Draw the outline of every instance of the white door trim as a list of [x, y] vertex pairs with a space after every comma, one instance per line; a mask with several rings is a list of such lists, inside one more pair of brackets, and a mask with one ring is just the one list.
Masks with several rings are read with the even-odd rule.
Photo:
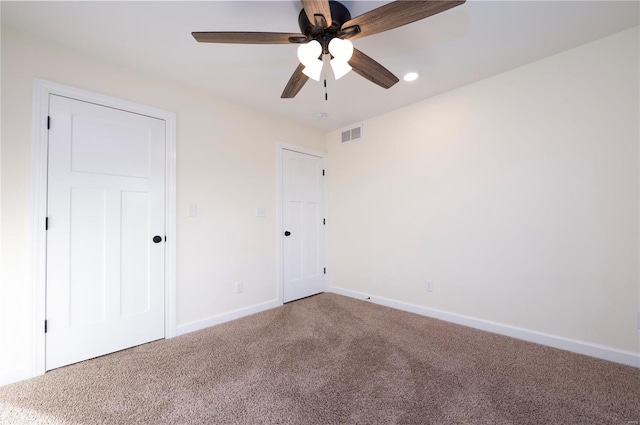
[[[283, 181], [282, 158], [282, 151], [287, 150], [307, 154], [322, 158], [325, 171], [328, 175], [327, 153], [283, 142], [278, 142], [276, 148], [276, 166], [277, 176], [276, 181], [277, 207], [277, 223], [276, 230], [277, 252], [277, 283], [278, 305], [283, 305], [284, 278], [283, 243], [282, 236], [284, 231], [282, 223], [283, 221], [282, 207], [283, 197], [283, 190], [282, 185]], [[328, 190], [327, 178], [324, 179], [324, 215], [327, 219], [327, 225], [329, 221], [328, 212]], [[328, 226], [324, 226], [324, 240], [325, 262], [328, 263]], [[329, 290], [328, 279], [328, 269], [324, 279], [324, 288], [325, 292]]]
[[31, 153], [31, 174], [29, 220], [30, 225], [31, 279], [32, 319], [31, 330], [31, 376], [45, 374], [45, 337], [44, 328], [46, 297], [46, 241], [45, 222], [47, 207], [47, 150], [48, 141], [47, 120], [50, 94], [57, 95], [136, 113], [163, 120], [166, 124], [166, 150], [165, 175], [166, 182], [165, 227], [167, 239], [165, 247], [165, 338], [176, 337], [176, 143], [176, 117], [175, 113], [154, 108], [96, 93], [40, 79], [34, 77], [32, 103], [33, 107]]

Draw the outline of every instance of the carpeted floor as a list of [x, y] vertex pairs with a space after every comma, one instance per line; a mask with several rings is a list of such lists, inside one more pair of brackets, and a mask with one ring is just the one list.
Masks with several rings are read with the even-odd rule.
[[331, 294], [321, 294], [279, 308], [177, 338], [156, 342], [48, 372], [44, 376], [0, 388], [0, 423], [7, 424], [322, 424], [637, 424], [640, 420], [640, 373], [638, 369], [512, 339]]

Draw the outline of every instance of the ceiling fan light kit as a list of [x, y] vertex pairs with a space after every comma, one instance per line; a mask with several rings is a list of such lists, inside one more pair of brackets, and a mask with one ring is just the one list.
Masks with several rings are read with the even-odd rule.
[[309, 78], [319, 81], [323, 68], [325, 55], [333, 56], [329, 63], [337, 80], [353, 69], [357, 74], [386, 89], [396, 84], [399, 80], [396, 76], [377, 62], [354, 47], [351, 40], [393, 29], [445, 11], [462, 4], [467, 0], [395, 0], [352, 19], [349, 10], [339, 2], [332, 0], [301, 0], [303, 8], [297, 20], [302, 34], [288, 33], [246, 32], [192, 32], [193, 37], [199, 42], [255, 44], [301, 44], [298, 48], [298, 58], [301, 63], [290, 78], [281, 96], [283, 98], [294, 98]]
[[[305, 67], [302, 72], [310, 78], [319, 81], [322, 71], [324, 63], [319, 57], [324, 58], [325, 54], [322, 46], [318, 40], [312, 40], [307, 43], [299, 45], [297, 53], [298, 58]], [[347, 74], [352, 68], [348, 63], [353, 54], [353, 45], [350, 41], [337, 38], [333, 38], [328, 44], [328, 50], [333, 59], [331, 59], [330, 64], [334, 73], [336, 80]]]

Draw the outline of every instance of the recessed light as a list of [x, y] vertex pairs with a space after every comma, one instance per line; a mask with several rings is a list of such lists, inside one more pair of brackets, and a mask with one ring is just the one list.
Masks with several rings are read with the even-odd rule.
[[419, 74], [415, 72], [410, 72], [406, 74], [403, 77], [405, 81], [410, 82], [417, 80], [419, 76]]

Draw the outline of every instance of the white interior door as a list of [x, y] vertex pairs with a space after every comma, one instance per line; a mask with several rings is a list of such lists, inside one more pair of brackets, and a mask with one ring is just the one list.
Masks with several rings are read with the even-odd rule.
[[324, 218], [324, 195], [323, 158], [283, 149], [282, 166], [283, 204], [282, 208], [283, 238], [283, 301], [287, 302], [313, 295], [325, 291], [325, 256], [323, 222]]
[[151, 341], [164, 337], [164, 301], [165, 121], [63, 97], [51, 95], [49, 103], [51, 126], [49, 134], [48, 209], [47, 254], [46, 366], [48, 370]]

